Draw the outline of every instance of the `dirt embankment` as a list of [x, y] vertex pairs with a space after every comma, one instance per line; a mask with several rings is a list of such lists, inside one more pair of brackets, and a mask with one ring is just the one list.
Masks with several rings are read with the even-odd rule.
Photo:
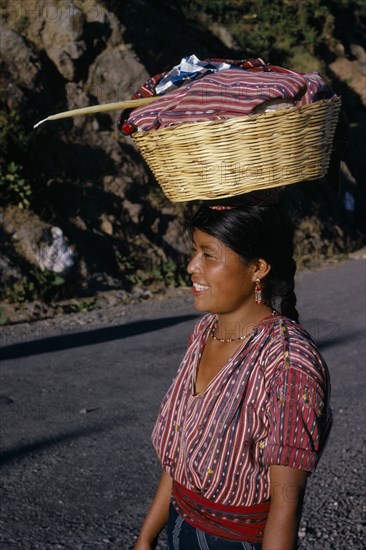
[[[50, 114], [91, 104], [122, 100], [129, 97], [148, 76], [177, 64], [182, 56], [194, 52], [200, 57], [243, 57], [227, 30], [222, 26], [195, 22], [162, 1], [153, 4], [144, 0], [136, 2], [58, 1], [42, 0], [36, 3], [2, 1], [0, 69], [1, 99], [0, 246], [1, 300], [0, 323], [26, 317], [38, 318], [56, 311], [76, 311], [95, 307], [101, 294], [112, 291], [112, 301], [138, 300], [166, 287], [183, 284], [186, 245], [182, 231], [184, 216], [191, 205], [173, 205], [165, 199], [130, 139], [119, 135], [115, 125], [117, 113], [75, 118], [45, 125], [33, 132], [32, 124]], [[346, 148], [340, 172], [336, 170], [337, 160], [344, 148], [340, 140], [328, 181], [300, 184], [286, 191], [286, 199], [297, 225], [296, 248], [299, 265], [313, 265], [351, 250], [362, 244], [364, 190], [361, 185], [365, 161], [361, 148], [365, 98], [364, 89], [365, 51], [360, 43], [358, 31], [351, 20], [348, 30], [339, 31], [336, 26], [331, 48], [326, 48], [329, 75], [337, 92], [341, 93], [349, 121], [349, 138], [353, 146]]]

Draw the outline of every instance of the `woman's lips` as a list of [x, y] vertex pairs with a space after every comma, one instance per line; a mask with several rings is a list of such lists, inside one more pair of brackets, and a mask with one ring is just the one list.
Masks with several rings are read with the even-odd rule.
[[208, 290], [209, 290], [209, 286], [201, 284], [202, 283], [193, 282], [193, 286], [192, 291], [194, 295], [198, 295]]

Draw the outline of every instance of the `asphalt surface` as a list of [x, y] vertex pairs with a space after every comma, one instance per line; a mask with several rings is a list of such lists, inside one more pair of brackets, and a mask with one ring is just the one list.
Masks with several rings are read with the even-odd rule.
[[[150, 442], [150, 435], [160, 401], [178, 366], [197, 315], [192, 306], [190, 296], [137, 305], [119, 318], [117, 314], [108, 325], [76, 326], [64, 319], [49, 332], [41, 323], [36, 339], [30, 340], [21, 324], [9, 339], [3, 330], [0, 368], [1, 472], [0, 549], [131, 549], [153, 494], [160, 468]], [[303, 324], [312, 333], [328, 363], [332, 378], [332, 401], [334, 424], [330, 440], [317, 470], [309, 480], [300, 532], [300, 550], [365, 549], [364, 451], [365, 447], [365, 261], [350, 260], [341, 264], [299, 274], [297, 288], [298, 304]], [[158, 548], [165, 548], [163, 534]]]

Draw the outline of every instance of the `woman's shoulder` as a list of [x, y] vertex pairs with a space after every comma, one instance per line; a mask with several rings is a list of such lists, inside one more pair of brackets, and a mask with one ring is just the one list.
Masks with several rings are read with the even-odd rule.
[[302, 325], [284, 316], [281, 316], [280, 327], [284, 343], [287, 344], [289, 351], [293, 351], [297, 349], [302, 350], [308, 350], [317, 357], [321, 357], [320, 351], [312, 336], [310, 334]]
[[275, 320], [272, 332], [271, 339], [271, 343], [281, 342], [288, 348], [292, 348], [298, 346], [309, 347], [318, 353], [320, 353], [313, 338], [305, 328], [299, 323], [283, 315], [278, 314]]
[[320, 380], [328, 376], [328, 370], [324, 358], [310, 334], [302, 325], [282, 315], [278, 315], [270, 339], [269, 337], [266, 353], [266, 368], [267, 374], [275, 375], [287, 368], [295, 369], [313, 378]]

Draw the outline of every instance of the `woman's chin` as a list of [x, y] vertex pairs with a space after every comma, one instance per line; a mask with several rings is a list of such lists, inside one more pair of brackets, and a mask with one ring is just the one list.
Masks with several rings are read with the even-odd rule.
[[206, 300], [204, 300], [202, 296], [196, 295], [194, 295], [194, 304], [195, 308], [199, 311], [206, 312], [211, 312], [211, 310]]

